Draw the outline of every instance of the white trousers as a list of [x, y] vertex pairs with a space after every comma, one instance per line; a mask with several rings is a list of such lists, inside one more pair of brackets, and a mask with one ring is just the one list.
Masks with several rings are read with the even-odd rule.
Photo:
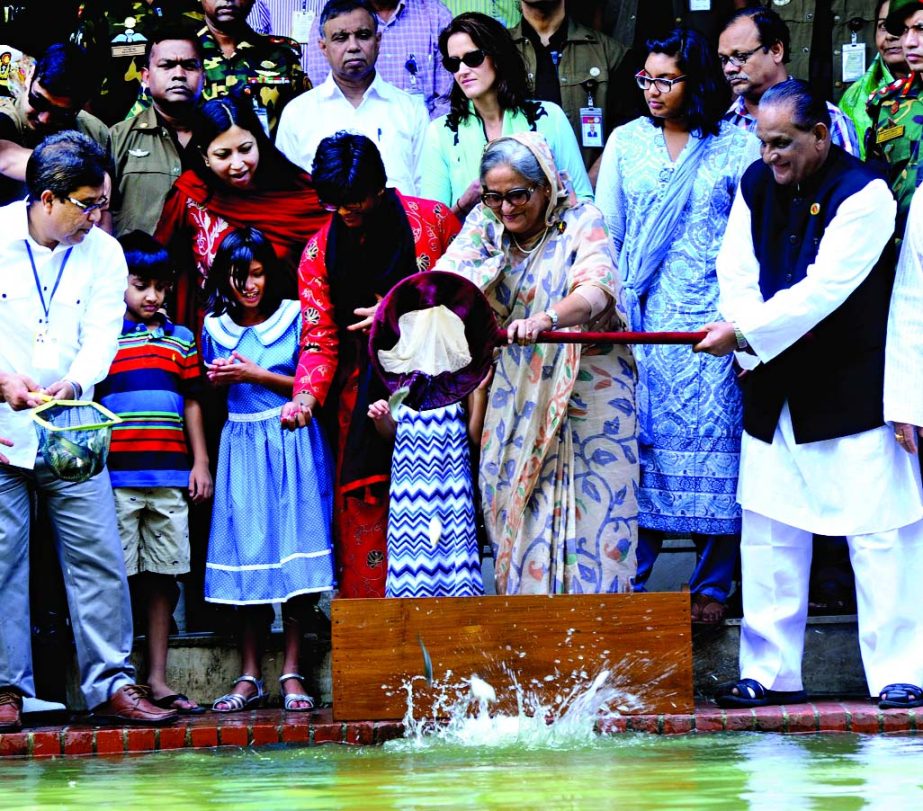
[[[744, 617], [741, 630], [740, 677], [754, 679], [773, 691], [794, 691], [803, 689], [801, 668], [808, 603], [808, 592], [812, 547], [812, 534], [751, 511], [743, 510], [741, 554]], [[870, 695], [877, 696], [886, 684], [903, 682], [923, 685], [923, 622], [920, 618], [920, 574], [923, 570], [923, 520], [901, 528], [878, 533], [846, 536], [856, 583], [860, 649]]]

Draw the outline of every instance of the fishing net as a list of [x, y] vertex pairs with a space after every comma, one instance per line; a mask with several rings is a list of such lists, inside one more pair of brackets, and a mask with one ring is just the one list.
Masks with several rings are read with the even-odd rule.
[[430, 271], [415, 274], [398, 283], [379, 304], [370, 335], [370, 356], [372, 364], [389, 391], [408, 406], [418, 410], [427, 410], [444, 406], [460, 401], [477, 387], [490, 369], [498, 331], [495, 317], [488, 301], [473, 283], [454, 273]]
[[50, 402], [35, 409], [32, 413], [39, 444], [39, 453], [57, 478], [71, 482], [83, 482], [102, 471], [105, 466], [109, 450], [113, 426], [122, 420], [97, 403], [63, 400]]

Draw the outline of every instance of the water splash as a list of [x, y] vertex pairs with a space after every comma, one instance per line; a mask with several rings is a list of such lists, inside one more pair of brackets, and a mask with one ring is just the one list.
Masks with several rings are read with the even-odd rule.
[[434, 700], [429, 714], [418, 718], [414, 715], [414, 686], [425, 679], [418, 675], [401, 685], [407, 697], [407, 708], [403, 721], [405, 728], [405, 739], [386, 743], [389, 748], [414, 751], [447, 745], [484, 748], [571, 749], [586, 746], [597, 740], [596, 728], [599, 721], [644, 709], [640, 697], [620, 688], [617, 670], [604, 668], [591, 678], [585, 671], [571, 671], [569, 689], [550, 695], [549, 684], [563, 677], [558, 671], [542, 680], [533, 680], [532, 689], [522, 686], [513, 670], [504, 664], [497, 675], [509, 683], [500, 689], [500, 697], [507, 705], [515, 703], [516, 713], [491, 710], [498, 702], [497, 689], [478, 675], [457, 679], [448, 671], [444, 679], [433, 681]]

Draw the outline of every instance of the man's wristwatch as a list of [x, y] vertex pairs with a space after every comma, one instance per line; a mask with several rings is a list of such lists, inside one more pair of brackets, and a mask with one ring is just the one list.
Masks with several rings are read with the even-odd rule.
[[738, 350], [741, 351], [745, 351], [749, 349], [749, 344], [742, 332], [735, 323], [733, 328]]
[[550, 319], [551, 323], [550, 329], [553, 331], [557, 329], [558, 324], [559, 320], [559, 316], [552, 306], [544, 311], [544, 313]]

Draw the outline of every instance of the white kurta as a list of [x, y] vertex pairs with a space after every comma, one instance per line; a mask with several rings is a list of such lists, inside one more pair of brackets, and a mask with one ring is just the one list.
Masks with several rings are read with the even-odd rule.
[[[789, 409], [785, 404], [771, 444], [743, 433], [738, 499], [743, 508], [797, 528], [824, 535], [858, 535], [900, 528], [923, 518], [923, 498], [917, 461], [898, 446], [892, 427], [886, 426], [845, 437], [802, 444], [795, 444]], [[724, 317], [738, 326], [757, 355], [740, 354], [742, 364], [749, 367], [775, 358], [839, 307], [870, 273], [893, 231], [896, 204], [884, 180], [875, 180], [843, 202], [822, 238], [814, 264], [808, 268], [806, 278], [765, 300], [759, 288], [759, 264], [752, 245], [750, 211], [740, 192], [734, 202], [717, 264], [721, 293], [719, 307]], [[919, 322], [921, 309], [914, 314]]]
[[897, 270], [889, 317], [886, 350], [885, 387], [884, 391], [885, 417], [889, 422], [900, 422], [923, 427], [923, 193], [918, 189], [912, 200]]

